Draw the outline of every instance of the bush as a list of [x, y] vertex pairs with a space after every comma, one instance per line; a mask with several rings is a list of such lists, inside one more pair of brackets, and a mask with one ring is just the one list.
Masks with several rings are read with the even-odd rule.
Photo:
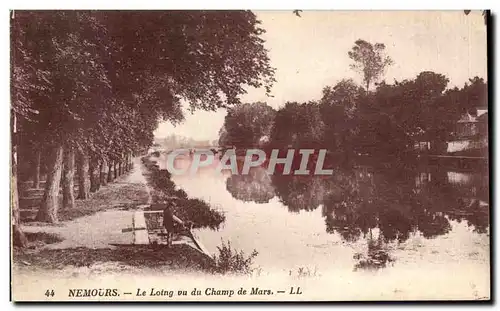
[[208, 227], [214, 230], [219, 228], [220, 224], [225, 221], [225, 215], [218, 211], [213, 209], [204, 201], [197, 199], [179, 199], [175, 211], [178, 216], [183, 219], [189, 221], [193, 222], [195, 228], [201, 228]]
[[245, 274], [251, 274], [254, 269], [252, 267], [253, 263], [253, 259], [259, 254], [255, 249], [247, 258], [243, 251], [239, 251], [232, 249], [229, 240], [226, 245], [223, 241], [221, 246], [217, 247], [219, 252], [218, 256], [216, 255], [213, 256], [216, 266], [215, 271], [224, 274], [228, 273]]
[[170, 180], [171, 176], [169, 172], [165, 170], [158, 170], [160, 171], [156, 171], [153, 173], [154, 183], [154, 187], [161, 190], [165, 192], [173, 192], [175, 189], [175, 183], [174, 183]]
[[185, 191], [181, 189], [176, 189], [176, 185], [171, 179], [171, 174], [166, 170], [160, 170], [158, 166], [153, 164], [149, 158], [145, 157], [143, 161], [150, 174], [147, 176], [148, 182], [153, 188], [151, 194], [153, 203], [150, 208], [152, 210], [163, 210], [166, 205], [174, 205], [174, 214], [185, 221], [193, 222], [193, 228], [203, 228], [208, 227], [214, 230], [218, 229], [221, 223], [225, 221], [225, 217], [223, 213], [213, 209], [204, 201], [197, 199], [190, 199]]
[[52, 244], [56, 243], [64, 241], [63, 240], [59, 235], [50, 233], [42, 232], [25, 232], [25, 235], [29, 242], [35, 242], [40, 241], [44, 243], [45, 244]]
[[24, 234], [28, 241], [28, 246], [29, 248], [33, 248], [42, 247], [48, 244], [53, 244], [58, 243], [63, 241], [62, 237], [56, 234], [43, 232], [25, 232]]

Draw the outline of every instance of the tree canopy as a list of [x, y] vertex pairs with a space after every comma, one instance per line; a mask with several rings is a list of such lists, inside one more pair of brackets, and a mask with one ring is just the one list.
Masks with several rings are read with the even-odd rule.
[[276, 112], [273, 108], [262, 102], [258, 102], [254, 103], [248, 103], [236, 106], [229, 109], [225, 118], [224, 124], [221, 130], [226, 133], [219, 142], [222, 145], [231, 145], [239, 147], [247, 147], [258, 146], [262, 140], [268, 139], [270, 135]]
[[261, 36], [265, 31], [252, 11], [16, 11], [11, 20], [12, 109], [19, 118], [19, 142], [24, 146], [36, 146], [37, 150], [43, 149], [48, 157], [46, 192], [41, 207], [40, 220], [57, 221], [58, 189], [62, 166], [62, 148], [70, 153], [66, 160], [71, 161], [73, 151], [78, 152], [82, 186], [88, 178], [86, 165], [90, 164], [90, 175], [106, 162], [121, 163], [133, 153], [144, 150], [153, 144], [153, 133], [161, 119], [175, 123], [184, 120], [180, 100], [185, 99], [192, 109], [214, 110], [220, 107], [230, 107], [240, 103], [239, 97], [246, 92], [245, 87], [264, 87], [268, 93], [274, 81], [274, 70], [271, 66]]
[[358, 39], [352, 49], [348, 54], [349, 58], [355, 62], [349, 66], [362, 74], [363, 80], [366, 86], [366, 91], [368, 91], [371, 83], [378, 81], [385, 71], [387, 67], [393, 64], [393, 60], [389, 56], [385, 55], [385, 45], [382, 43], [377, 43], [373, 44], [362, 39]]

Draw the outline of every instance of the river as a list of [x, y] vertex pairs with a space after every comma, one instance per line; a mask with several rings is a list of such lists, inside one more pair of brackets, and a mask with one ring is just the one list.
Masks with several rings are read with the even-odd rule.
[[263, 275], [334, 276], [350, 281], [357, 279], [361, 285], [367, 277], [393, 284], [395, 292], [399, 288], [421, 286], [439, 291], [448, 286], [448, 292], [458, 294], [465, 291], [460, 285], [461, 281], [468, 295], [479, 298], [489, 294], [489, 205], [487, 172], [463, 172], [434, 167], [425, 167], [411, 170], [397, 169], [377, 169], [366, 165], [349, 170], [335, 170], [333, 175], [328, 177], [290, 176], [269, 176], [263, 168], [252, 169], [249, 175], [216, 174], [212, 169], [203, 170], [194, 176], [184, 175], [173, 176], [173, 181], [191, 197], [203, 199], [213, 207], [224, 212], [226, 219], [219, 230], [201, 229], [198, 233], [208, 250], [215, 254], [222, 241], [230, 241], [232, 247], [249, 254], [255, 249], [259, 253], [255, 260], [256, 272]]

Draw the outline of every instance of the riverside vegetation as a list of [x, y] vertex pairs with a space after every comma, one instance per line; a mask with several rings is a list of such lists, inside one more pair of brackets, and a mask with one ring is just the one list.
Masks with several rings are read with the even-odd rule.
[[[166, 170], [161, 170], [157, 164], [148, 156], [142, 158], [142, 162], [147, 169], [147, 180], [151, 187], [152, 202], [151, 209], [163, 209], [166, 204], [173, 205], [173, 213], [185, 221], [193, 224], [193, 228], [209, 228], [216, 231], [225, 220], [225, 217], [223, 213], [210, 207], [208, 203], [199, 199], [192, 199], [188, 197], [185, 191], [181, 189], [177, 189], [174, 183], [171, 179], [171, 174]], [[214, 264], [212, 272], [224, 274], [230, 273], [237, 274], [251, 274], [253, 271], [253, 260], [259, 253], [255, 250], [248, 255], [231, 247], [230, 241], [224, 242], [223, 240], [221, 246], [217, 246], [218, 254], [213, 255], [213, 260]]]
[[[18, 184], [31, 181], [33, 188], [39, 189], [44, 178], [43, 197], [38, 205], [36, 220], [53, 224], [59, 222], [59, 210], [73, 207], [76, 200], [85, 200], [113, 175], [129, 163], [132, 157], [143, 154], [153, 142], [154, 132], [161, 120], [177, 123], [184, 119], [181, 98], [189, 102], [191, 110], [201, 109], [210, 111], [239, 104], [239, 96], [245, 93], [245, 87], [265, 88], [268, 94], [274, 81], [274, 73], [261, 36], [265, 31], [254, 13], [250, 11], [60, 11], [12, 11], [10, 20], [11, 56], [11, 150], [11, 189], [13, 245], [26, 248], [28, 242], [21, 229]], [[78, 196], [72, 191], [78, 185]]]
[[[251, 273], [253, 262], [256, 252], [249, 257], [243, 253], [231, 248], [229, 242], [218, 248], [219, 253], [210, 258], [203, 255], [189, 246], [181, 244], [171, 248], [159, 247], [155, 245], [135, 245], [130, 247], [110, 248], [95, 248], [70, 245], [66, 248], [58, 248], [46, 247], [64, 241], [64, 237], [57, 233], [59, 226], [53, 226], [50, 233], [42, 231], [49, 226], [37, 227], [38, 232], [24, 232], [28, 244], [24, 247], [14, 247], [13, 254], [16, 269], [22, 269], [67, 270], [72, 271], [76, 268], [86, 267], [91, 271], [102, 269], [104, 262], [109, 271], [123, 271], [129, 268], [158, 271], [196, 271], [200, 272], [224, 274], [228, 273], [245, 274]], [[192, 222], [195, 228], [209, 228], [216, 230], [225, 220], [224, 214], [210, 207], [205, 201], [189, 199], [183, 190], [177, 190], [167, 174], [161, 172], [153, 162], [144, 157], [143, 164], [146, 168], [144, 172], [149, 183], [152, 187], [151, 192], [154, 200], [163, 200], [176, 198], [176, 214], [182, 215], [183, 219]], [[94, 196], [92, 200], [86, 200], [87, 205], [82, 205], [83, 210], [92, 211], [91, 206], [110, 206], [108, 198], [114, 193], [123, 193], [122, 188], [127, 190], [130, 198], [141, 197], [145, 200], [144, 194], [146, 191], [144, 187], [129, 187], [127, 183], [123, 181], [112, 188], [105, 188], [106, 196]], [[113, 209], [123, 210], [122, 204]], [[125, 210], [133, 208], [126, 203]], [[152, 204], [153, 208], [161, 205]], [[104, 211], [97, 209], [94, 213]]]

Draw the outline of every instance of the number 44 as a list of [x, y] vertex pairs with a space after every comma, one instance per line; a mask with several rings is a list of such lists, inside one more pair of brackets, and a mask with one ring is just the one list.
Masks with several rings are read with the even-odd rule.
[[45, 292], [45, 296], [49, 297], [53, 297], [55, 294], [54, 290], [52, 289], [53, 290], [48, 290]]

